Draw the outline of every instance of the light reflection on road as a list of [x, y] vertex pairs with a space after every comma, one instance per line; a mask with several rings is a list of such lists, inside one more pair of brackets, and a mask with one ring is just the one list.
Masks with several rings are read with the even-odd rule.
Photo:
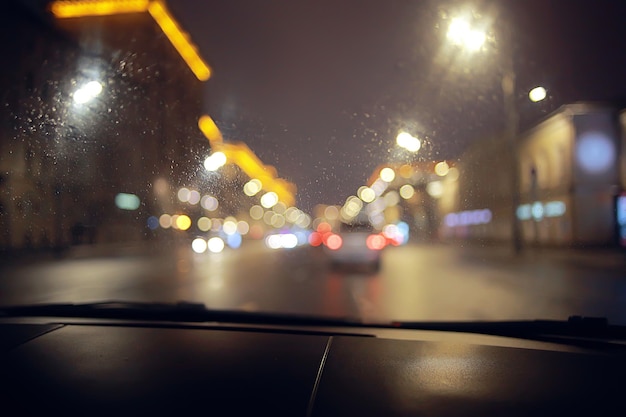
[[619, 323], [626, 323], [626, 284], [623, 278], [624, 265], [617, 262], [596, 261], [585, 268], [578, 256], [578, 263], [558, 262], [553, 259], [528, 257], [518, 259], [489, 256], [493, 249], [469, 254], [460, 248], [410, 245], [391, 249], [383, 254], [381, 270], [377, 273], [332, 268], [321, 252], [307, 247], [290, 250], [270, 250], [260, 245], [217, 253], [196, 254], [187, 248], [151, 257], [136, 256], [83, 259], [65, 259], [61, 261], [33, 263], [0, 269], [0, 305], [64, 302], [92, 302], [105, 300], [171, 302], [184, 301], [204, 303], [208, 308], [353, 318], [369, 321], [402, 320], [468, 320], [565, 319], [571, 315], [606, 316]]

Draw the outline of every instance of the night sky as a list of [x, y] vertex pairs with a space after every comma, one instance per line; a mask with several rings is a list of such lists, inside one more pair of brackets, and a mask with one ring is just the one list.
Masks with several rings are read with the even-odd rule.
[[[215, 72], [206, 85], [206, 111], [215, 119], [227, 140], [245, 141], [267, 164], [276, 165], [280, 176], [295, 182], [298, 187], [298, 205], [310, 210], [315, 203], [341, 203], [363, 184], [376, 166], [387, 161], [408, 161], [411, 157], [395, 149], [395, 135], [402, 128], [425, 140], [418, 159], [457, 158], [468, 143], [502, 129], [501, 66], [506, 53], [514, 55], [522, 126], [528, 126], [562, 104], [582, 100], [610, 100], [626, 98], [626, 2], [619, 0], [575, 0], [473, 1], [472, 8], [490, 28], [493, 39], [485, 51], [469, 56], [446, 42], [447, 17], [466, 10], [468, 2], [400, 0], [277, 0], [255, 1], [245, 0], [213, 1], [176, 0], [168, 3]], [[537, 83], [548, 88], [550, 96], [545, 102], [531, 105], [524, 94]], [[510, 28], [513, 41], [506, 45], [501, 36]]]

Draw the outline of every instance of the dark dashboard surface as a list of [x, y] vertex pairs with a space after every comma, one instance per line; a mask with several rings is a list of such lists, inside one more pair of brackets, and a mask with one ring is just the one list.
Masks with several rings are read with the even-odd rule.
[[118, 325], [113, 323], [36, 324], [0, 324], [3, 386], [0, 399], [4, 411], [13, 411], [10, 415], [181, 415], [192, 412], [213, 415], [331, 416], [336, 415], [386, 416], [539, 415], [626, 415], [626, 403], [623, 399], [626, 358], [623, 349], [583, 350], [538, 346], [519, 339], [507, 339], [507, 343], [482, 343], [480, 338], [461, 333], [420, 340], [420, 332], [412, 331], [412, 340], [356, 335], [311, 334], [261, 329], [222, 329], [197, 327]]

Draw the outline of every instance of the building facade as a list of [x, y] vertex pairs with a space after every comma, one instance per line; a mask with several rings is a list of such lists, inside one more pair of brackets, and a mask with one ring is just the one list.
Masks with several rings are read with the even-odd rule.
[[[519, 137], [516, 150], [516, 166], [512, 167], [506, 155], [510, 152], [509, 144], [496, 137], [477, 142], [460, 157], [458, 187], [445, 193], [458, 195], [457, 205], [453, 210], [441, 208], [441, 235], [451, 238], [477, 239], [485, 241], [504, 241], [512, 239], [512, 222], [518, 222], [522, 244], [529, 245], [566, 246], [575, 245], [609, 246], [619, 244], [623, 226], [620, 222], [619, 205], [626, 185], [625, 176], [626, 156], [624, 152], [626, 126], [624, 112], [617, 106], [579, 103], [563, 106], [540, 123]], [[477, 210], [489, 210], [488, 221], [445, 222], [455, 213], [473, 212]], [[512, 169], [518, 169], [518, 190], [513, 189]]]
[[[0, 246], [6, 248], [64, 246], [74, 243], [109, 242], [146, 239], [145, 219], [153, 213], [166, 211], [176, 204], [175, 191], [197, 173], [204, 159], [210, 152], [209, 144], [198, 129], [197, 122], [202, 112], [202, 86], [209, 74], [200, 78], [181, 54], [179, 45], [174, 45], [158, 19], [167, 19], [180, 29], [161, 2], [145, 2], [146, 7], [157, 5], [163, 9], [92, 15], [61, 16], [51, 13], [56, 3], [70, 6], [86, 2], [52, 2], [52, 8], [28, 8], [12, 0], [1, 15], [3, 39], [15, 39], [14, 43], [3, 43], [3, 55], [12, 65], [3, 67], [2, 88], [3, 122], [0, 128], [0, 220], [3, 231]], [[129, 197], [130, 204], [119, 203]]]

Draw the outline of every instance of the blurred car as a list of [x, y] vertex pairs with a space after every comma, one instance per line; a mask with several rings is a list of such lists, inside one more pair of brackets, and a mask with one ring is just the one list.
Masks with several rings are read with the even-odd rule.
[[387, 240], [382, 234], [375, 231], [369, 222], [347, 224], [342, 222], [337, 234], [330, 231], [326, 232], [323, 241], [323, 245], [324, 251], [330, 260], [332, 266], [338, 268], [367, 269], [378, 271], [380, 268], [382, 251], [387, 244]]

